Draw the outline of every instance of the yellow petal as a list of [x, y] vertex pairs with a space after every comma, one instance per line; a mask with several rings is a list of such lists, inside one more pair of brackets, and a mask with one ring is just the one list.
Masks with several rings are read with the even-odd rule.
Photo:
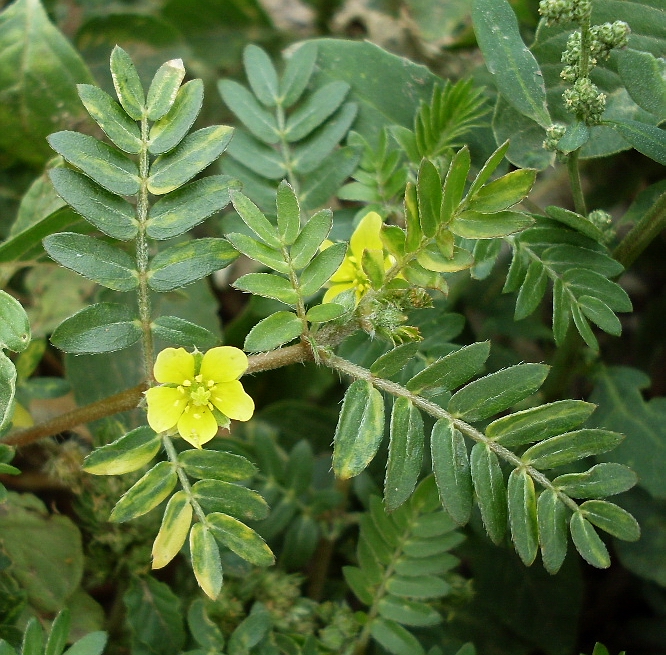
[[328, 281], [333, 284], [351, 282], [356, 278], [357, 272], [357, 266], [351, 261], [349, 257], [346, 257], [336, 271]]
[[148, 422], [150, 426], [154, 431], [159, 433], [174, 427], [177, 423], [187, 404], [187, 397], [176, 388], [166, 387], [154, 387], [147, 390], [145, 393], [148, 409]]
[[167, 383], [182, 384], [184, 380], [192, 380], [194, 377], [194, 358], [192, 354], [188, 352], [183, 348], [166, 348], [158, 354], [155, 362], [154, 369], [155, 379], [161, 383]]
[[355, 285], [350, 282], [347, 283], [335, 284], [327, 290], [323, 298], [322, 302], [325, 303], [330, 302], [338, 295], [344, 291], [353, 287]]
[[206, 406], [192, 406], [188, 411], [183, 413], [178, 421], [178, 430], [181, 437], [188, 442], [197, 448], [209, 441], [215, 436], [218, 430], [218, 425], [211, 411]]
[[383, 224], [382, 218], [375, 212], [369, 212], [359, 223], [351, 237], [350, 244], [350, 248], [352, 253], [360, 264], [362, 258], [363, 250], [368, 249], [383, 250], [383, 244], [380, 235], [381, 228]]
[[248, 365], [248, 359], [244, 352], [237, 348], [228, 346], [223, 346], [210, 349], [204, 354], [200, 372], [204, 380], [213, 380], [217, 382], [229, 382], [233, 380], [237, 380], [247, 369]]
[[234, 381], [217, 384], [213, 393], [210, 399], [217, 409], [230, 419], [242, 421], [247, 421], [252, 417], [254, 410], [254, 401], [244, 390], [242, 385], [238, 380]]

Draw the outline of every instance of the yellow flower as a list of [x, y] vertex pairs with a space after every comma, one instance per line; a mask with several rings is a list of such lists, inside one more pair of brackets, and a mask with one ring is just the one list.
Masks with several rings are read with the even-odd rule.
[[[352, 234], [347, 254], [341, 265], [329, 280], [331, 286], [324, 295], [323, 302], [330, 302], [339, 294], [349, 289], [354, 289], [357, 303], [371, 288], [371, 283], [362, 266], [363, 255], [364, 251], [379, 251], [384, 261], [384, 271], [388, 271], [393, 264], [393, 258], [384, 255], [384, 247], [380, 235], [383, 222], [379, 214], [370, 211], [360, 222]], [[330, 242], [325, 242], [324, 247], [331, 246]]]
[[198, 448], [216, 435], [218, 428], [218, 421], [213, 413], [216, 409], [228, 419], [248, 421], [254, 412], [254, 403], [251, 397], [245, 392], [239, 379], [249, 366], [246, 355], [237, 348], [225, 346], [211, 349], [202, 356], [197, 351], [190, 353], [182, 348], [166, 348], [158, 354], [154, 367], [155, 380], [163, 384], [146, 390], [148, 410], [148, 422], [151, 428], [159, 433], [176, 427], [181, 437]]

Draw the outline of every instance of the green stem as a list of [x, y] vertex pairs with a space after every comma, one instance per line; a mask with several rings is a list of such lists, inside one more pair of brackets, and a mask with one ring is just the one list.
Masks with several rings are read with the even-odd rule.
[[285, 136], [286, 120], [284, 109], [280, 103], [276, 107], [276, 118], [278, 126], [278, 130], [280, 135], [280, 147], [283, 158], [283, 164], [287, 172], [287, 180], [292, 187], [296, 196], [300, 201], [300, 191], [299, 184], [293, 169], [291, 147]]
[[170, 437], [162, 434], [162, 442], [169, 460], [175, 467], [182, 489], [186, 494], [191, 505], [200, 522], [205, 524], [206, 520], [205, 513], [193, 494], [191, 485], [185, 472], [180, 465], [178, 461], [178, 455], [176, 450]]
[[569, 155], [567, 159], [567, 169], [569, 177], [573, 196], [575, 211], [583, 216], [587, 216], [586, 203], [582, 188], [579, 165], [579, 150], [576, 150]]
[[141, 135], [142, 145], [139, 157], [139, 173], [141, 181], [141, 186], [137, 198], [136, 212], [138, 223], [138, 232], [136, 242], [136, 257], [139, 282], [137, 292], [138, 298], [139, 318], [142, 331], [143, 360], [145, 376], [148, 381], [153, 379], [152, 373], [154, 358], [153, 340], [151, 326], [151, 307], [147, 275], [149, 259], [148, 239], [146, 233], [149, 206], [148, 199], [148, 188], [149, 164], [148, 145], [149, 135], [148, 120], [144, 117], [141, 121]]
[[613, 253], [613, 257], [627, 269], [647, 247], [666, 227], [666, 193], [665, 191], [622, 240]]

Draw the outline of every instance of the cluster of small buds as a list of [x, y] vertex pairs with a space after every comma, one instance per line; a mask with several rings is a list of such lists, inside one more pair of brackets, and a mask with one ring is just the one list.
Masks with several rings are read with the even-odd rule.
[[546, 20], [548, 25], [551, 25], [568, 22], [575, 22], [580, 23], [582, 19], [588, 17], [591, 11], [591, 0], [541, 0], [539, 4], [539, 12]]
[[543, 142], [542, 146], [545, 150], [552, 151], [557, 151], [557, 147], [560, 140], [564, 135], [566, 131], [566, 126], [559, 124], [551, 124], [546, 130], [546, 138]]
[[572, 86], [563, 92], [563, 98], [567, 109], [577, 117], [588, 125], [594, 125], [599, 124], [606, 105], [606, 95], [599, 91], [598, 87], [591, 81], [589, 77], [584, 77], [576, 80]]
[[611, 216], [608, 212], [598, 209], [588, 213], [588, 220], [600, 230], [604, 235], [606, 242], [611, 241], [615, 235]]

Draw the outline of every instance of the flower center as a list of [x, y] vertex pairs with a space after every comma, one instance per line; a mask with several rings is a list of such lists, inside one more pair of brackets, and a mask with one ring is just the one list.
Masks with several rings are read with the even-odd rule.
[[354, 256], [349, 256], [349, 260], [352, 264], [354, 269], [354, 277], [352, 281], [360, 295], [364, 295], [371, 287], [369, 278], [365, 273], [361, 265]]
[[200, 374], [195, 377], [193, 381], [189, 380], [185, 380], [182, 386], [187, 388], [187, 394], [189, 395], [190, 403], [195, 406], [205, 406], [210, 405], [209, 401], [212, 392], [215, 386], [215, 382], [211, 380], [204, 381], [202, 375]]

